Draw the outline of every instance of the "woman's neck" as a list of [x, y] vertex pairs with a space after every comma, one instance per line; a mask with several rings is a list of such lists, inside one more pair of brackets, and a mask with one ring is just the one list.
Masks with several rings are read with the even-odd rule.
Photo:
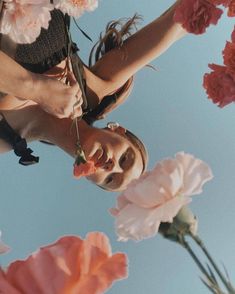
[[[43, 140], [48, 141], [56, 145], [67, 153], [74, 158], [76, 150], [76, 144], [78, 140], [75, 125], [71, 119], [59, 119], [55, 117], [50, 115], [43, 111], [37, 106], [31, 106], [26, 108], [12, 111], [2, 111], [2, 113], [11, 127], [22, 137], [26, 139], [28, 142], [35, 141]], [[82, 120], [78, 122], [78, 126], [80, 137], [80, 142], [86, 141], [92, 128], [86, 124], [86, 122]]]

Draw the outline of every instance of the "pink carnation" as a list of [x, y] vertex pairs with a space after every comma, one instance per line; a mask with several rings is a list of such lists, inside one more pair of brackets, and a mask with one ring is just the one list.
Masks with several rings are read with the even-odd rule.
[[55, 243], [42, 248], [25, 260], [13, 262], [6, 271], [0, 270], [0, 293], [13, 294], [17, 294], [21, 293], [28, 294], [46, 294], [50, 293], [61, 294], [75, 293], [92, 294], [100, 294], [105, 292], [115, 280], [127, 277], [127, 261], [126, 257], [123, 253], [112, 254], [108, 238], [103, 234], [98, 232], [96, 233], [90, 233], [84, 241], [78, 237], [72, 236], [63, 237]]
[[188, 32], [196, 34], [201, 34], [205, 32], [207, 27], [211, 24], [216, 25], [223, 12], [222, 10], [218, 8], [212, 3], [208, 0], [182, 0], [175, 10], [174, 21], [180, 23]]
[[233, 102], [235, 102], [235, 76], [234, 72], [230, 71], [227, 66], [221, 66], [213, 64], [209, 65], [209, 66], [213, 71], [210, 73], [205, 74], [204, 77], [203, 85], [206, 90], [209, 99], [210, 99], [221, 108]]
[[125, 191], [117, 198], [117, 207], [110, 210], [111, 214], [116, 218], [116, 230], [119, 240], [125, 241], [129, 239], [140, 240], [154, 236], [158, 232], [159, 226], [161, 222], [172, 222], [174, 218], [182, 207], [191, 201], [191, 195], [197, 194], [201, 193], [203, 184], [212, 178], [212, 173], [209, 167], [202, 161], [189, 154], [181, 153], [176, 154], [175, 158], [171, 159], [166, 159], [157, 164], [153, 170], [145, 173], [139, 179], [132, 181]]
[[55, 8], [60, 9], [63, 13], [67, 13], [69, 15], [77, 18], [81, 16], [85, 11], [91, 11], [95, 10], [98, 6], [98, 0], [54, 0], [54, 2]]
[[235, 43], [227, 42], [226, 41], [226, 45], [223, 51], [224, 65], [228, 66], [229, 69], [235, 73]]
[[42, 28], [47, 29], [51, 18], [50, 12], [53, 8], [49, 0], [4, 0], [4, 6], [0, 28], [0, 33], [9, 35], [10, 38], [17, 43], [33, 43], [40, 34]]

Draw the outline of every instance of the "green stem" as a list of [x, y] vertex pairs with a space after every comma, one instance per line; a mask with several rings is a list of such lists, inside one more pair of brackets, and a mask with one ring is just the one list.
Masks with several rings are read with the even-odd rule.
[[195, 236], [191, 234], [190, 233], [191, 238], [195, 241], [204, 253], [210, 262], [216, 272], [225, 286], [229, 292], [229, 294], [235, 294], [235, 289], [233, 287], [230, 282], [229, 283], [221, 272], [211, 256], [203, 242], [199, 237], [200, 236]]
[[183, 236], [182, 237], [179, 242], [188, 252], [201, 271], [207, 278], [213, 285], [214, 283], [214, 282], [204, 266], [194, 252], [188, 243]]

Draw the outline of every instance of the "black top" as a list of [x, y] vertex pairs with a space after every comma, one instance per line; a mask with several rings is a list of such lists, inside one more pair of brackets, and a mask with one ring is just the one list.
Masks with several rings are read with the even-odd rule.
[[[37, 39], [33, 43], [29, 44], [21, 44], [17, 45], [14, 59], [25, 68], [30, 71], [36, 73], [43, 73], [52, 68], [58, 64], [68, 56], [68, 40], [67, 31], [66, 25], [69, 26], [69, 17], [64, 15], [60, 10], [53, 10], [51, 13], [51, 19], [47, 30], [42, 28], [41, 33]], [[74, 43], [72, 47], [73, 52], [79, 51]]]

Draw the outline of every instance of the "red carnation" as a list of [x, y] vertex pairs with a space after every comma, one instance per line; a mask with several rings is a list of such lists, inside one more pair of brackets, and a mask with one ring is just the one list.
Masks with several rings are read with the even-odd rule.
[[235, 0], [230, 0], [230, 2], [228, 6], [228, 11], [227, 15], [230, 17], [234, 17], [235, 15]]
[[174, 17], [174, 21], [182, 24], [183, 28], [185, 28], [188, 32], [196, 34], [201, 34], [205, 32], [207, 27], [211, 24], [216, 25], [223, 12], [220, 8], [218, 8], [212, 3], [208, 0], [182, 0], [176, 9]]
[[227, 42], [226, 41], [226, 45], [223, 51], [224, 65], [226, 65], [229, 69], [235, 73], [235, 43]]
[[78, 179], [84, 176], [88, 176], [95, 173], [96, 169], [95, 165], [93, 161], [86, 161], [88, 162], [78, 164], [74, 163], [74, 167], [73, 172], [74, 176]]
[[206, 90], [209, 99], [210, 99], [221, 108], [233, 102], [235, 102], [235, 74], [229, 70], [226, 66], [221, 66], [213, 64], [209, 65], [209, 66], [213, 71], [210, 73], [205, 74], [204, 77], [203, 85]]

